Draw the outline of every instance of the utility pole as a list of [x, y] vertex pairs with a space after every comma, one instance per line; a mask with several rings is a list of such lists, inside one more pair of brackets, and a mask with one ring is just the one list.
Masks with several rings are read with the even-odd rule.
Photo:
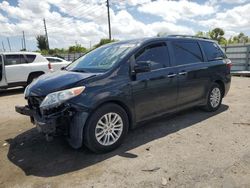
[[46, 38], [48, 50], [49, 50], [49, 43], [47, 30], [45, 17], [43, 20], [44, 21], [44, 25]]
[[23, 49], [27, 50], [26, 49], [26, 44], [24, 30], [23, 32]]
[[23, 38], [21, 38], [21, 49], [24, 49], [23, 40]]
[[110, 12], [109, 7], [110, 9], [109, 0], [107, 0], [107, 6], [108, 20], [109, 34], [109, 39], [110, 41], [112, 37], [111, 34], [111, 29], [110, 16]]
[[92, 42], [90, 40], [89, 45], [89, 49], [93, 48], [92, 47]]
[[7, 38], [8, 43], [9, 47], [10, 52], [11, 51], [11, 47], [10, 42], [8, 36]]
[[6, 51], [4, 45], [3, 40], [2, 43], [3, 51]]

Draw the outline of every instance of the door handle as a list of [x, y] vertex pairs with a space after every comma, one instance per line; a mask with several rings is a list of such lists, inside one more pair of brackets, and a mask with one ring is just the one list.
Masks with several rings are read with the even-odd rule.
[[176, 74], [175, 73], [171, 73], [170, 74], [169, 73], [167, 77], [169, 78], [172, 78], [176, 76]]
[[179, 72], [179, 75], [186, 75], [188, 73], [185, 71], [181, 71], [183, 72]]

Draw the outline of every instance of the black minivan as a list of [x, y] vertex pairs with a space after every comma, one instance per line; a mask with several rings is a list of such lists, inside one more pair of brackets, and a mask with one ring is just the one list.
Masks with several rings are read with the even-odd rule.
[[231, 63], [217, 43], [211, 40], [189, 36], [169, 36], [162, 38], [149, 38], [117, 42], [100, 47], [88, 53], [75, 61], [60, 71], [43, 75], [29, 85], [25, 91], [25, 97], [29, 104], [25, 106], [16, 106], [16, 111], [24, 115], [28, 115], [39, 131], [45, 134], [47, 139], [51, 139], [55, 135], [64, 134], [72, 148], [79, 148], [84, 144], [91, 150], [95, 152], [105, 152], [113, 150], [121, 144], [129, 129], [134, 128], [140, 122], [195, 106], [199, 106], [208, 111], [216, 111], [220, 106], [223, 98], [228, 92], [231, 81], [230, 69]]

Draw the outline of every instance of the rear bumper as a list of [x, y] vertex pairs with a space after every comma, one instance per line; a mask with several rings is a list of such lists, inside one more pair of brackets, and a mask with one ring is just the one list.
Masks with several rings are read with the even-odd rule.
[[231, 75], [228, 75], [225, 82], [224, 83], [225, 90], [224, 97], [226, 96], [229, 91], [231, 83]]

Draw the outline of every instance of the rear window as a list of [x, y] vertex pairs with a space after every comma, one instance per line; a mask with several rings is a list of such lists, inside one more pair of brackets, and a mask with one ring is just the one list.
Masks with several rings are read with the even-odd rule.
[[171, 44], [173, 44], [173, 48], [175, 56], [177, 66], [178, 65], [189, 64], [193, 63], [202, 62], [203, 60], [203, 59], [200, 47], [198, 43], [196, 43], [198, 42], [176, 41]]
[[204, 50], [204, 52], [208, 60], [209, 61], [213, 61], [222, 59], [226, 58], [226, 57], [224, 53], [217, 44], [213, 42], [201, 41], [202, 46]]
[[30, 63], [31, 63], [35, 60], [36, 56], [37, 55], [32, 55], [28, 54], [30, 55], [25, 55], [26, 57], [27, 62]]

